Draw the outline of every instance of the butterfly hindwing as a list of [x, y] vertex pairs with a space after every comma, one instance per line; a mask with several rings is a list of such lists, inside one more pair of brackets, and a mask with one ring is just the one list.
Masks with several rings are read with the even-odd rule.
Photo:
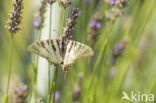
[[89, 47], [88, 46], [81, 43], [75, 41], [69, 40], [69, 42], [68, 42], [66, 51], [64, 61], [64, 65], [71, 65], [77, 60], [84, 57], [91, 56], [94, 54], [93, 50]]
[[45, 58], [52, 64], [59, 65], [62, 60], [59, 47], [60, 43], [60, 41], [56, 39], [51, 39], [53, 40], [45, 40], [37, 41], [28, 47], [28, 51], [29, 51], [38, 55]]

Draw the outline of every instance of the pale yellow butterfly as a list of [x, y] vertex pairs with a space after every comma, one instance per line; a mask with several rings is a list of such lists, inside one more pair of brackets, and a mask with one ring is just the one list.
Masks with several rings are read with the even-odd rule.
[[68, 68], [72, 66], [75, 62], [77, 60], [81, 58], [89, 56], [93, 56], [94, 53], [92, 49], [86, 45], [83, 44], [75, 41], [69, 40], [51, 39], [53, 40], [45, 40], [37, 41], [28, 47], [28, 51], [29, 51], [47, 59], [50, 64], [59, 65], [63, 66], [62, 67], [62, 69], [65, 75], [66, 71], [67, 73]]

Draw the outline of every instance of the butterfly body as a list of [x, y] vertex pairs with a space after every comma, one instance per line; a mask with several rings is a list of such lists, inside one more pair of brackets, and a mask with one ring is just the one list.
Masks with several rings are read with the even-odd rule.
[[[65, 40], [65, 38], [64, 37], [60, 39], [60, 50], [61, 50], [61, 53], [62, 55], [61, 55], [62, 56], [62, 60], [64, 60], [66, 49], [67, 48], [67, 42], [68, 42], [68, 40]], [[62, 63], [62, 64], [64, 64]], [[62, 61], [63, 62], [63, 61]]]
[[59, 39], [45, 40], [37, 41], [28, 47], [28, 51], [30, 51], [30, 52], [38, 55], [42, 57], [47, 59], [47, 61], [51, 64], [58, 65], [56, 66], [61, 65], [62, 67], [62, 71], [63, 69], [64, 75], [68, 70], [68, 68], [72, 66], [75, 62], [77, 60], [84, 57], [91, 56], [94, 54], [93, 50], [89, 47], [88, 46], [78, 42], [70, 40], [66, 40], [65, 38], [63, 38]]

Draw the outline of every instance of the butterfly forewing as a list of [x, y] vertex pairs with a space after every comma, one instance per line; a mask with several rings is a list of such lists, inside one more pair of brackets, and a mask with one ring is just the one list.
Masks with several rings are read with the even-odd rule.
[[29, 51], [38, 55], [45, 58], [52, 64], [59, 65], [61, 63], [62, 59], [59, 47], [60, 43], [60, 41], [56, 39], [52, 39], [54, 40], [45, 40], [37, 41], [28, 47], [28, 51]]
[[67, 45], [66, 53], [65, 56], [64, 61], [64, 65], [71, 65], [77, 60], [84, 57], [91, 56], [94, 54], [93, 50], [89, 47], [88, 46], [78, 42], [70, 40]]

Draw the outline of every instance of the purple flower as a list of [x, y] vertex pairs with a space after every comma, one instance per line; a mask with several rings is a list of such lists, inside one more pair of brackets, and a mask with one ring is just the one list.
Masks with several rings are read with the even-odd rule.
[[101, 23], [99, 22], [97, 23], [96, 24], [96, 28], [99, 29], [101, 28]]
[[124, 49], [124, 46], [121, 44], [117, 44], [114, 46], [113, 53], [113, 58], [115, 59], [121, 54]]
[[34, 27], [39, 28], [41, 23], [40, 20], [36, 20], [33, 22], [34, 26]]
[[121, 48], [120, 44], [116, 44], [114, 47], [115, 52], [116, 51], [119, 51]]
[[90, 0], [85, 0], [85, 3], [88, 4], [92, 1]]
[[96, 25], [96, 21], [94, 20], [93, 19], [90, 23], [90, 27], [94, 27]]
[[78, 12], [78, 16], [80, 17], [81, 16], [81, 12], [82, 11]]
[[110, 3], [110, 5], [115, 5], [116, 4], [116, 0], [111, 0]]
[[56, 90], [55, 97], [56, 102], [60, 97], [60, 93], [57, 91]]

